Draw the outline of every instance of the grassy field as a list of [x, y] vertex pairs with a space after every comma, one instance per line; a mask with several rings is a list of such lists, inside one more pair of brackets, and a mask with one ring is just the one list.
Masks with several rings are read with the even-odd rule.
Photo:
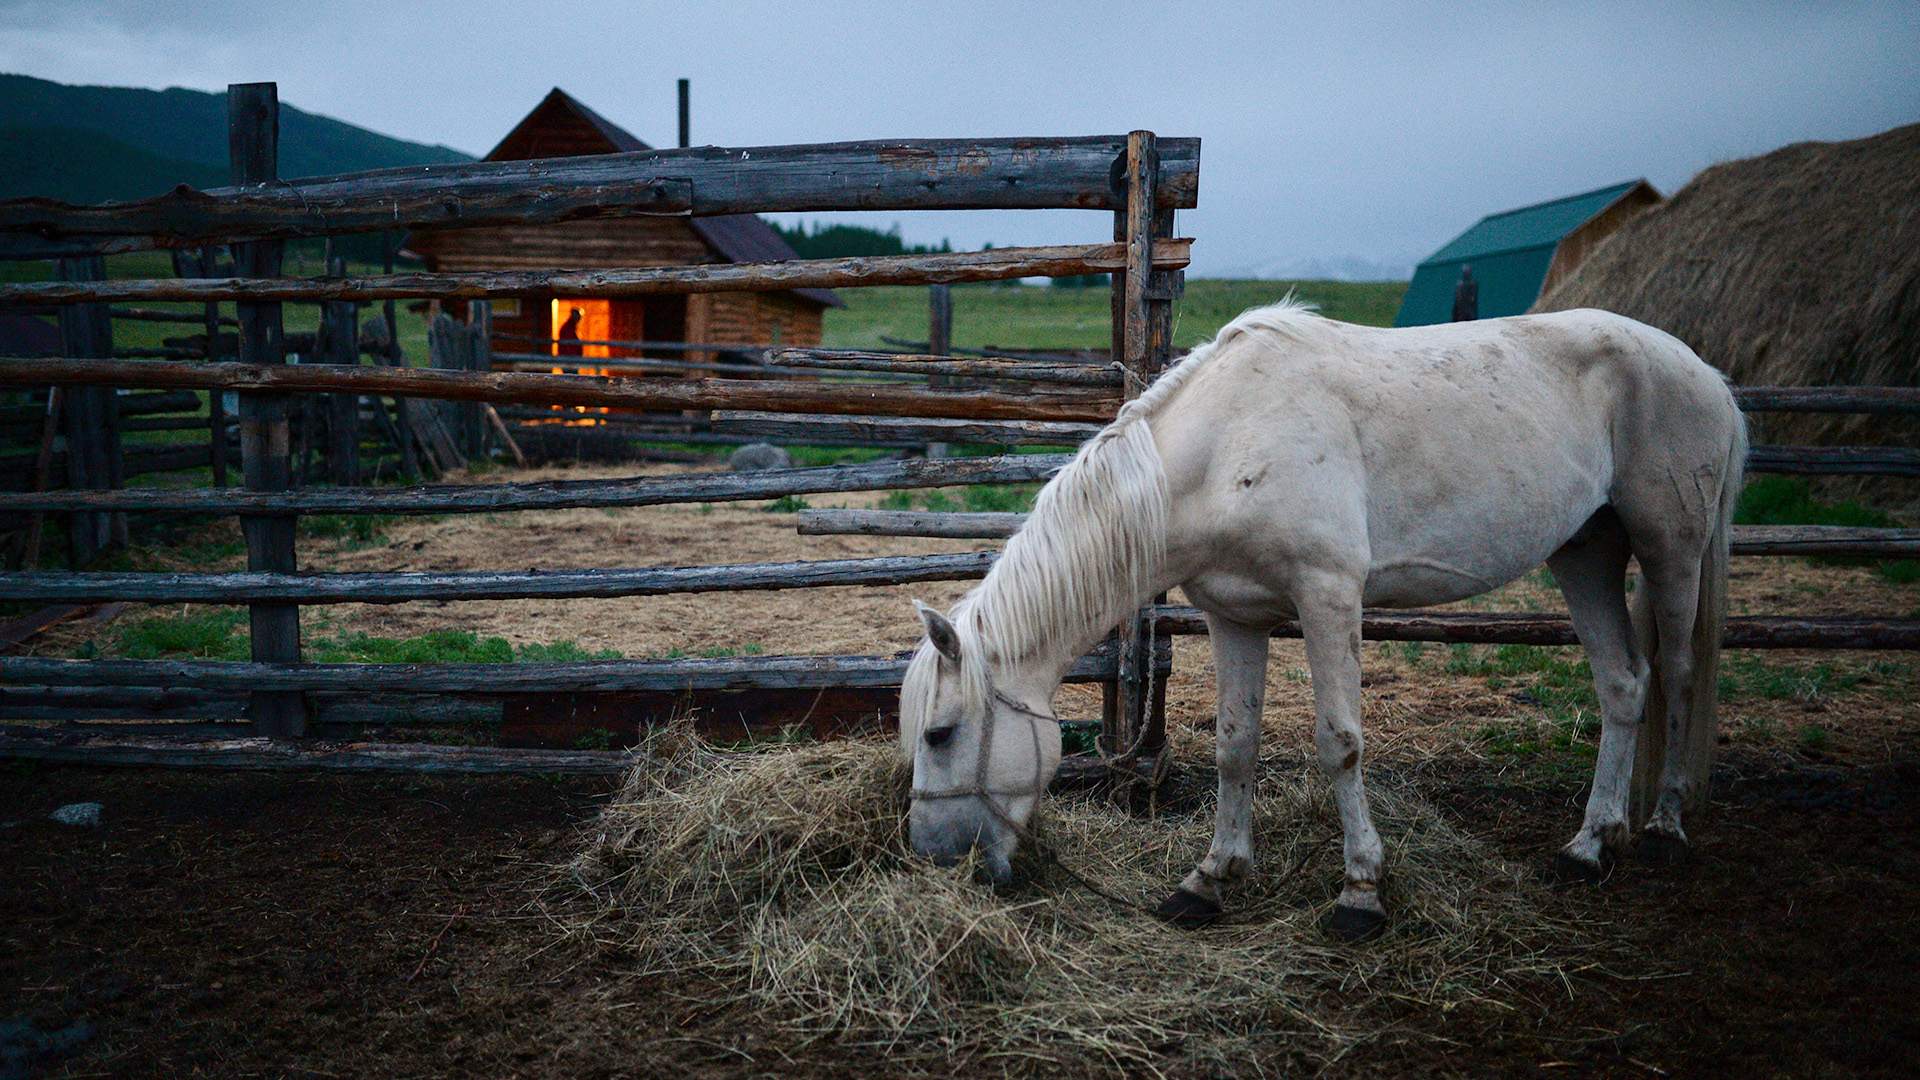
[[[1036, 349], [1101, 348], [1109, 344], [1109, 291], [1103, 288], [1061, 289], [1028, 286], [970, 285], [955, 287], [953, 344], [967, 349], [994, 346]], [[1275, 301], [1292, 291], [1332, 318], [1373, 325], [1390, 325], [1407, 285], [1403, 282], [1274, 281], [1194, 279], [1187, 282], [1185, 294], [1175, 305], [1174, 343], [1184, 349], [1209, 339], [1225, 322], [1246, 309]], [[879, 287], [839, 292], [848, 306], [827, 312], [824, 333], [827, 346], [844, 348], [883, 348], [885, 336], [919, 341], [927, 339], [927, 290], [916, 287]]]

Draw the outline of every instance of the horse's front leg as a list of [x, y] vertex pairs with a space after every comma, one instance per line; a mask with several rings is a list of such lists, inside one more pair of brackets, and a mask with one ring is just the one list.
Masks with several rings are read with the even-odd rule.
[[1320, 766], [1331, 782], [1344, 833], [1345, 885], [1325, 925], [1331, 935], [1356, 942], [1372, 937], [1385, 925], [1385, 911], [1379, 892], [1382, 864], [1382, 845], [1372, 823], [1362, 775], [1361, 676], [1360, 660], [1362, 584], [1335, 574], [1306, 575], [1296, 602], [1312, 679], [1316, 716], [1315, 743]]
[[1253, 863], [1251, 829], [1268, 654], [1268, 629], [1243, 626], [1209, 615], [1209, 632], [1215, 659], [1217, 691], [1216, 752], [1218, 787], [1215, 836], [1207, 854], [1159, 909], [1160, 916], [1179, 925], [1196, 926], [1211, 922], [1221, 914], [1221, 885], [1245, 876]]

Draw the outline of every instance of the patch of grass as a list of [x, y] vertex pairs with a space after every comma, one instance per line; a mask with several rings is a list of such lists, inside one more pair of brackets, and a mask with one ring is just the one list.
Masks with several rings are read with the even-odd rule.
[[933, 512], [953, 512], [960, 508], [959, 504], [947, 492], [935, 489], [921, 494], [918, 501], [923, 509]]
[[1824, 753], [1830, 744], [1830, 733], [1822, 726], [1816, 724], [1800, 728], [1797, 737], [1797, 743], [1802, 751], [1811, 754]]
[[792, 513], [811, 508], [811, 504], [803, 497], [792, 495], [787, 495], [774, 500], [762, 508], [764, 512], [773, 513]]
[[1718, 687], [1723, 700], [1753, 697], [1769, 700], [1791, 700], [1808, 704], [1855, 690], [1873, 671], [1838, 668], [1829, 661], [1808, 665], [1773, 663], [1749, 653], [1732, 653], [1723, 655]]
[[1008, 512], [1025, 513], [1031, 511], [1036, 496], [1040, 488], [1039, 484], [1011, 484], [1007, 485], [978, 485], [965, 488], [962, 496], [966, 510], [976, 512]]
[[115, 628], [116, 653], [130, 659], [159, 659], [182, 658], [221, 660], [246, 660], [251, 656], [247, 634], [248, 616], [244, 609], [206, 608], [176, 616], [152, 616]]
[[795, 467], [813, 467], [863, 463], [882, 459], [893, 455], [896, 451], [881, 448], [861, 447], [830, 447], [803, 445], [791, 445], [785, 447]]

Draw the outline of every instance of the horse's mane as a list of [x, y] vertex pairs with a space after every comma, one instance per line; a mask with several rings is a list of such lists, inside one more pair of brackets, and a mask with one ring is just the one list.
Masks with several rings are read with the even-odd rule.
[[[1121, 620], [1157, 582], [1165, 559], [1170, 499], [1166, 477], [1148, 420], [1223, 348], [1246, 335], [1265, 332], [1296, 339], [1316, 319], [1312, 307], [1289, 295], [1280, 302], [1244, 312], [1156, 379], [1139, 397], [1123, 405], [1112, 422], [1081, 446], [1073, 458], [1041, 489], [1023, 527], [1011, 537], [986, 578], [948, 613], [962, 643], [961, 692], [969, 716], [986, 703], [989, 671], [1003, 664], [1036, 656], [1059, 657], [1081, 651]], [[902, 738], [910, 738], [930, 712], [937, 652], [924, 643], [909, 666], [902, 706]]]

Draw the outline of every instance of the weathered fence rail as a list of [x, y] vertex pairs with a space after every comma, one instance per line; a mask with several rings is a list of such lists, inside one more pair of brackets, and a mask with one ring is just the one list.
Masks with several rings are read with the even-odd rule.
[[[1129, 195], [1115, 166], [1128, 152], [1127, 137], [882, 141], [741, 148], [700, 147], [566, 158], [407, 167], [261, 184], [250, 179], [203, 192], [183, 187], [154, 199], [83, 207], [43, 198], [0, 202], [0, 257], [34, 258], [400, 229], [556, 222], [583, 218], [652, 215], [706, 216], [777, 211], [1023, 209], [1125, 210]], [[1165, 210], [1192, 208], [1197, 202], [1200, 139], [1159, 139], [1151, 198]]]
[[[1110, 243], [992, 249], [988, 251], [615, 269], [394, 274], [313, 278], [247, 277], [216, 279], [180, 278], [42, 282], [0, 285], [0, 305], [59, 305], [83, 303], [157, 301], [206, 302], [227, 301], [284, 302], [373, 301], [391, 299], [484, 300], [555, 294], [586, 298], [626, 298], [656, 295], [1007, 280], [1032, 276], [1063, 276], [1123, 269], [1128, 261], [1124, 245]], [[1191, 240], [1170, 238], [1155, 246], [1153, 269], [1178, 270], [1188, 265]]]

